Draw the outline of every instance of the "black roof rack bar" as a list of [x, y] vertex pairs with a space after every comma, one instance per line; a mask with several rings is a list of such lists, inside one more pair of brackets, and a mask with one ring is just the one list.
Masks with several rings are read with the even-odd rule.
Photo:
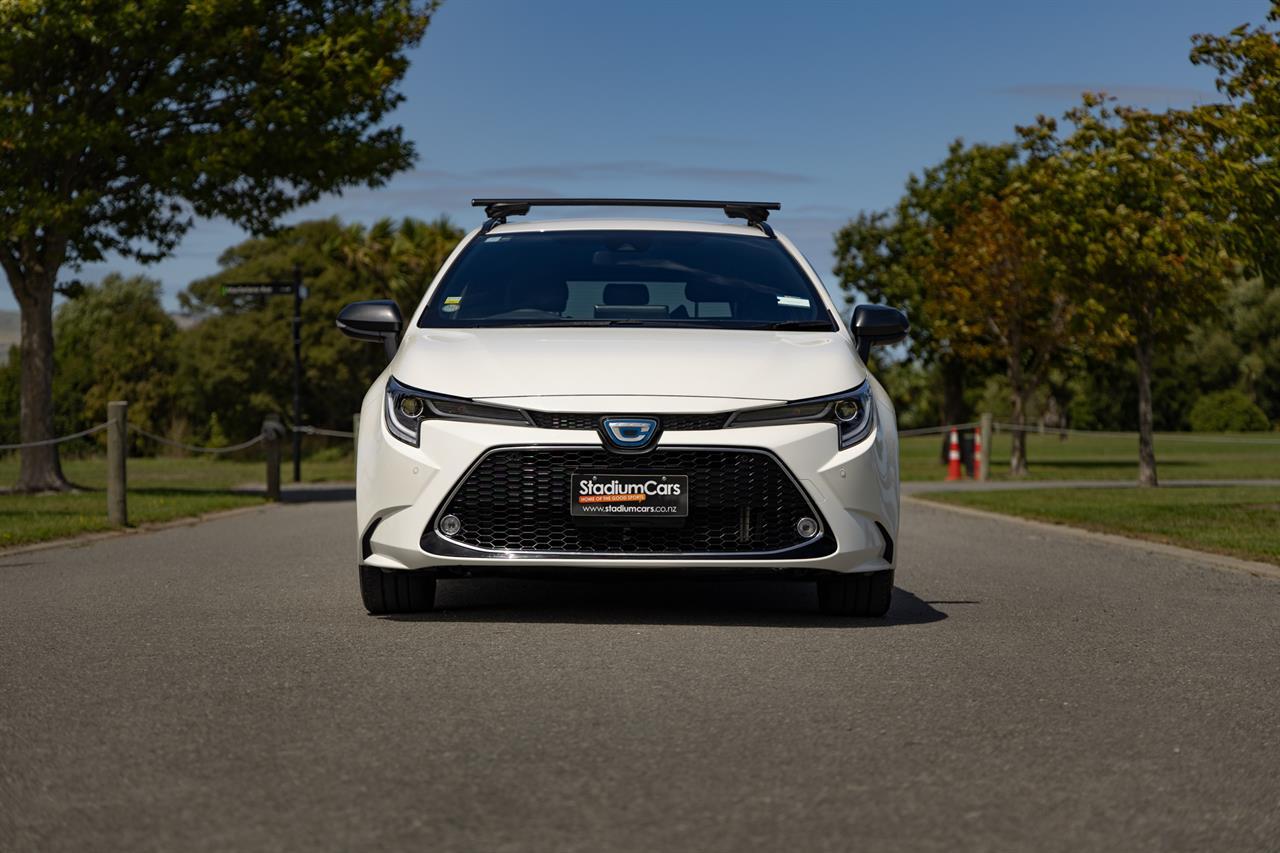
[[761, 228], [770, 238], [775, 236], [773, 230], [766, 222], [770, 211], [781, 210], [781, 204], [776, 202], [636, 198], [522, 198], [480, 199], [472, 199], [472, 207], [483, 207], [488, 218], [482, 229], [485, 234], [494, 226], [505, 222], [508, 216], [527, 214], [533, 206], [588, 207], [616, 206], [621, 207], [649, 207], [723, 209], [728, 217], [746, 219], [748, 224]]

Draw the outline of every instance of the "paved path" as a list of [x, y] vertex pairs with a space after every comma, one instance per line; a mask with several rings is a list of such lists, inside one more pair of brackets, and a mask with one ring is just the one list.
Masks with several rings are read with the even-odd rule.
[[442, 585], [442, 612], [417, 619], [377, 619], [361, 613], [349, 560], [352, 505], [335, 502], [275, 507], [184, 528], [0, 558], [0, 850], [713, 850], [1118, 850], [1277, 850], [1280, 841], [1280, 582], [911, 503], [906, 509], [898, 592], [888, 621], [842, 621], [818, 617], [807, 585], [453, 581]]

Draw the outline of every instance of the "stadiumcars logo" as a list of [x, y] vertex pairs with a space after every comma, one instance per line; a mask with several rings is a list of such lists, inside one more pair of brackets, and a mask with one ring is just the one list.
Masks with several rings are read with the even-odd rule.
[[631, 516], [682, 517], [688, 515], [688, 477], [684, 475], [661, 473], [634, 473], [591, 471], [579, 471], [571, 474], [571, 515], [582, 517], [624, 517]]

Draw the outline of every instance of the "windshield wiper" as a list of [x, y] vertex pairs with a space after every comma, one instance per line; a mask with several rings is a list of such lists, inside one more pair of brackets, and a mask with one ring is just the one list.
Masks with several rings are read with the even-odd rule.
[[796, 320], [762, 324], [750, 327], [754, 329], [782, 331], [834, 331], [835, 326], [828, 320]]

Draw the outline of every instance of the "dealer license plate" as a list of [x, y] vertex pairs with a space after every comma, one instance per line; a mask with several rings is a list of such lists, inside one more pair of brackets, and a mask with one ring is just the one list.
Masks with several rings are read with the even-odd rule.
[[599, 519], [666, 519], [687, 517], [689, 505], [689, 484], [687, 475], [647, 472], [642, 473], [595, 470], [582, 470], [571, 473], [570, 511], [572, 516]]

